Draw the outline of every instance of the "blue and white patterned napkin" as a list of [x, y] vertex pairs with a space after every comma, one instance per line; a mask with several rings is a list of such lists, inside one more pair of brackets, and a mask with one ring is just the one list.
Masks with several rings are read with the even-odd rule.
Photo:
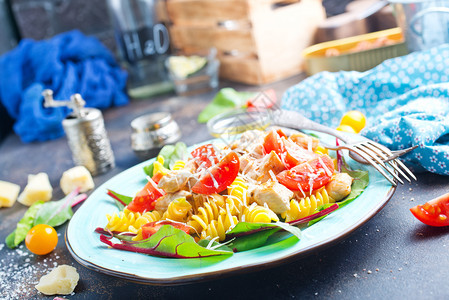
[[311, 77], [288, 89], [282, 98], [282, 108], [300, 112], [310, 119], [333, 127], [337, 127], [342, 116], [347, 110], [361, 110], [367, 117], [367, 125], [361, 134], [388, 147], [392, 150], [398, 150], [416, 145], [420, 147], [401, 158], [416, 171], [422, 171], [426, 170], [438, 174], [449, 175], [449, 45], [446, 44], [429, 50], [412, 53], [408, 55], [391, 59], [366, 72], [322, 72]]

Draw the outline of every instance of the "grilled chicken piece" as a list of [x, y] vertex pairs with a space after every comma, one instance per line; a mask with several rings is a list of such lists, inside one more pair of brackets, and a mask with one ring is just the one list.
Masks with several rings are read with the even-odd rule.
[[162, 177], [158, 184], [158, 188], [162, 189], [167, 193], [172, 193], [176, 192], [180, 190], [185, 186], [188, 181], [188, 180], [192, 175], [192, 173], [184, 169], [181, 170], [168, 172], [168, 174]]
[[302, 148], [315, 152], [319, 144], [319, 139], [316, 138], [303, 133], [295, 133], [290, 136], [290, 140], [291, 140]]
[[272, 211], [278, 214], [282, 213], [290, 209], [290, 200], [293, 196], [293, 192], [278, 182], [268, 181], [256, 187], [251, 193], [251, 195], [257, 203], [262, 206], [267, 205]]
[[240, 139], [231, 145], [230, 148], [239, 153], [249, 153], [250, 156], [257, 159], [262, 157], [264, 153], [263, 152], [263, 144], [264, 132], [260, 130], [248, 130], [241, 135]]
[[351, 187], [353, 179], [351, 176], [346, 173], [338, 173], [333, 175], [333, 177], [331, 181], [325, 186], [327, 192], [332, 202], [340, 201], [348, 195], [349, 195], [351, 191]]
[[194, 159], [188, 159], [183, 169], [184, 170], [186, 170], [192, 173], [194, 173], [196, 170], [198, 166], [197, 165]]
[[272, 178], [270, 174], [270, 170], [276, 175], [285, 170], [286, 168], [283, 163], [280, 159], [278, 155], [273, 151], [272, 151], [262, 159], [260, 170], [259, 170], [262, 175], [258, 178], [256, 179], [261, 182], [266, 182]]
[[255, 179], [257, 178], [257, 174], [255, 174], [256, 167], [255, 160], [252, 158], [251, 158], [249, 154], [245, 154], [239, 157], [240, 165], [240, 172], [243, 174], [249, 175], [251, 178]]
[[191, 195], [191, 193], [187, 191], [183, 190], [182, 190], [175, 193], [168, 193], [158, 199], [155, 206], [155, 209], [159, 211], [166, 211], [170, 203], [176, 199], [185, 197], [187, 200]]

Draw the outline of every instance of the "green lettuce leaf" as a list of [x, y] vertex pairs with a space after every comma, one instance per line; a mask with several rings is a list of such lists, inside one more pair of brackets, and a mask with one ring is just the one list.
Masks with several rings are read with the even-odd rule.
[[237, 108], [241, 108], [245, 104], [247, 100], [255, 96], [257, 93], [249, 92], [238, 92], [231, 88], [223, 88], [217, 93], [212, 102], [207, 105], [203, 111], [199, 114], [198, 119], [198, 123], [205, 123], [213, 117], [221, 113]]
[[268, 238], [278, 231], [283, 230], [287, 231], [295, 236], [299, 239], [301, 238], [301, 232], [299, 228], [290, 225], [286, 223], [279, 222], [275, 223], [255, 223], [239, 222], [226, 236], [226, 240], [234, 239], [226, 246], [234, 250], [234, 252], [239, 252], [249, 250], [263, 246], [267, 242]]
[[[161, 155], [164, 159], [164, 168], [171, 169], [176, 161], [185, 159], [189, 154], [186, 144], [182, 142], [179, 142], [175, 145], [167, 145], [162, 148], [157, 156]], [[154, 162], [151, 163], [143, 168], [145, 173], [146, 174], [151, 177], [153, 176]]]
[[28, 232], [33, 226], [34, 221], [35, 217], [40, 209], [44, 203], [43, 201], [38, 201], [29, 207], [22, 218], [18, 223], [15, 230], [10, 234], [6, 238], [5, 242], [8, 247], [12, 249], [18, 246], [25, 238]]

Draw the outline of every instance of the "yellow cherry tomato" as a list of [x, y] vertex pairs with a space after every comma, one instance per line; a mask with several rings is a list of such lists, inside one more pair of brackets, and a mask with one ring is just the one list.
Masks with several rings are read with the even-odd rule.
[[58, 241], [58, 237], [56, 232], [54, 228], [48, 225], [44, 224], [39, 224], [30, 229], [25, 239], [25, 243], [28, 250], [35, 254], [40, 255], [44, 255], [49, 253], [54, 250], [56, 246]]
[[341, 125], [336, 128], [336, 130], [337, 130], [345, 132], [353, 133], [357, 133], [354, 128], [348, 125]]
[[318, 145], [315, 152], [316, 153], [321, 155], [330, 153], [329, 152], [328, 149], [323, 147], [324, 146]]
[[341, 120], [340, 125], [346, 125], [352, 127], [356, 133], [358, 133], [365, 127], [366, 123], [366, 118], [365, 116], [362, 112], [354, 110], [348, 112], [344, 114]]

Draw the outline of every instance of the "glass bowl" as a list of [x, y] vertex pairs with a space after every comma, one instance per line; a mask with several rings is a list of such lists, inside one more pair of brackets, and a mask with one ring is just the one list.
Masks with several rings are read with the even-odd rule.
[[207, 92], [218, 87], [219, 83], [219, 71], [220, 63], [218, 59], [216, 59], [216, 48], [211, 48], [208, 53], [195, 53], [195, 55], [180, 55], [177, 57], [182, 57], [187, 58], [196, 56], [207, 60], [206, 64], [198, 70], [190, 74], [186, 74], [185, 76], [180, 76], [178, 71], [173, 69], [173, 67], [170, 63], [170, 59], [177, 56], [169, 57], [165, 62], [165, 65], [168, 70], [169, 78], [173, 82], [176, 94], [180, 96], [188, 96]]
[[273, 110], [265, 110], [249, 111], [246, 109], [236, 109], [234, 110], [225, 112], [210, 119], [207, 123], [208, 132], [213, 136], [219, 138], [227, 138], [244, 132], [250, 130], [265, 130], [272, 123], [273, 115]]

